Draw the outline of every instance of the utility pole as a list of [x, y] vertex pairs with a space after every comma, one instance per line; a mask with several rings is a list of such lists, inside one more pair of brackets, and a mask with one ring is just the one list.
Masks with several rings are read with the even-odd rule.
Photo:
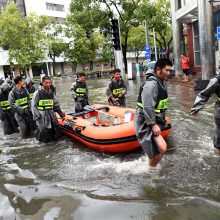
[[155, 29], [153, 27], [153, 33], [154, 41], [155, 55], [155, 59], [157, 62], [157, 52], [156, 39]]
[[145, 24], [145, 29], [146, 41], [146, 45], [150, 44], [149, 43], [149, 39], [148, 28], [148, 22], [146, 19]]

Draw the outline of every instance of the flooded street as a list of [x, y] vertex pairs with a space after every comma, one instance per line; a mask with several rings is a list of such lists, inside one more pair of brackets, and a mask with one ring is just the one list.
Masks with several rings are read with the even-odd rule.
[[[83, 145], [65, 136], [58, 141], [48, 144], [40, 144], [35, 138], [22, 140], [17, 134], [3, 137], [1, 127], [0, 130], [0, 219], [8, 220], [15, 219], [39, 219], [50, 220], [54, 219], [95, 220], [186, 220], [190, 219], [207, 220], [220, 220], [220, 158], [214, 154], [214, 148], [212, 143], [213, 127], [213, 109], [201, 111], [196, 117], [189, 117], [191, 107], [196, 95], [194, 89], [168, 84], [169, 98], [169, 109], [168, 114], [173, 125], [172, 133], [168, 139], [169, 150], [155, 171], [148, 168], [146, 157], [141, 150], [121, 155], [106, 154], [89, 149]], [[57, 93], [62, 108], [67, 114], [74, 111], [74, 103], [70, 93], [70, 87], [72, 83], [72, 78], [64, 78], [54, 81], [57, 88]], [[107, 104], [105, 91], [108, 78], [95, 79], [88, 79], [90, 104], [101, 103]], [[144, 77], [135, 81], [128, 81], [127, 106], [135, 108], [140, 84], [144, 81]], [[188, 118], [179, 124], [175, 124], [185, 117]], [[208, 105], [214, 102], [213, 98]]]

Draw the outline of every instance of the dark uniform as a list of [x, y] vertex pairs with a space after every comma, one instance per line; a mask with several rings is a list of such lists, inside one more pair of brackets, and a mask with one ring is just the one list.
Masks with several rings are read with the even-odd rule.
[[75, 112], [77, 113], [83, 111], [83, 108], [87, 105], [89, 105], [88, 100], [88, 89], [86, 83], [83, 83], [78, 80], [80, 79], [77, 79], [73, 84], [71, 87], [71, 92], [75, 101]]
[[37, 126], [37, 140], [42, 142], [47, 143], [56, 139], [60, 137], [60, 134], [59, 129], [57, 125], [58, 123], [55, 113], [56, 112], [62, 117], [66, 116], [65, 115], [61, 110], [59, 104], [59, 103], [54, 93], [51, 89], [47, 92], [42, 88], [40, 89], [39, 89], [35, 92], [31, 103], [32, 109], [33, 118], [36, 122]]
[[135, 126], [137, 138], [143, 149], [150, 159], [156, 155], [160, 153], [160, 151], [153, 137], [154, 137], [151, 126], [153, 124], [157, 124], [162, 128], [166, 127], [165, 114], [167, 109], [168, 99], [167, 86], [161, 81], [160, 81], [156, 74], [148, 74], [147, 77], [146, 82], [141, 86], [139, 94], [136, 113], [135, 118]]
[[[33, 97], [33, 95], [36, 90], [34, 85], [34, 81], [29, 77], [27, 77], [25, 81], [26, 87], [25, 87], [29, 94], [29, 110], [30, 118], [33, 119], [33, 117], [31, 109], [31, 101]], [[33, 131], [36, 130], [36, 124], [34, 120], [31, 120], [31, 126]], [[30, 85], [31, 83], [31, 87]]]
[[191, 110], [193, 112], [199, 112], [204, 106], [208, 101], [210, 97], [214, 94], [218, 97], [217, 98], [215, 105], [214, 112], [214, 137], [213, 141], [214, 147], [220, 150], [220, 76], [214, 77], [216, 78], [211, 79], [208, 85], [204, 90], [199, 93]]
[[17, 126], [18, 128], [18, 125], [14, 117], [13, 109], [10, 105], [9, 107], [8, 96], [11, 89], [10, 85], [6, 83], [3, 83], [2, 86], [0, 93], [0, 118], [2, 122], [3, 127], [3, 131], [5, 135], [9, 135], [14, 133], [18, 133], [19, 132]]
[[[30, 78], [29, 77], [25, 80], [26, 86], [26, 88], [29, 94], [30, 101], [31, 100], [32, 100], [34, 92], [36, 91], [35, 87], [33, 86], [34, 85], [34, 81]], [[29, 86], [31, 83], [32, 85], [31, 87]]]
[[25, 88], [21, 88], [21, 90], [18, 90], [15, 86], [9, 94], [9, 100], [8, 98], [9, 104], [13, 109], [15, 113], [14, 114], [16, 120], [20, 128], [21, 137], [26, 138], [30, 135], [33, 130], [32, 129], [33, 120], [31, 114], [30, 115], [29, 100], [29, 94]]
[[[120, 106], [120, 107], [124, 107], [126, 106], [125, 99], [125, 95], [127, 91], [127, 87], [124, 80], [121, 77], [121, 79], [117, 81], [113, 78], [108, 82], [108, 83], [106, 91], [106, 94], [109, 98], [108, 103], [109, 101], [109, 105]], [[121, 97], [119, 97], [119, 94], [123, 94], [123, 96]], [[112, 97], [116, 99], [114, 102], [112, 99]]]

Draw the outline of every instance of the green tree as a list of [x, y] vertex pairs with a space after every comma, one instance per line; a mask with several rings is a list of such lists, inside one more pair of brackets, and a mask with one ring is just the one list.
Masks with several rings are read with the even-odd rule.
[[28, 72], [32, 64], [45, 58], [45, 52], [47, 48], [47, 45], [45, 41], [46, 36], [43, 30], [48, 24], [48, 18], [45, 16], [41, 16], [39, 17], [34, 14], [30, 14], [28, 17], [24, 17], [19, 11], [15, 3], [9, 3], [6, 8], [2, 10], [0, 18], [0, 30], [1, 28], [0, 37], [0, 45], [8, 45], [9, 49], [9, 64], [17, 64], [23, 69]]
[[64, 41], [62, 37], [64, 34], [64, 30], [62, 26], [56, 24], [54, 20], [51, 20], [51, 24], [49, 25], [48, 26], [46, 32], [47, 36], [48, 52], [48, 56], [52, 59], [53, 67], [53, 75], [55, 75], [55, 68], [56, 58], [60, 57], [61, 55], [65, 55], [66, 50], [67, 52], [68, 46], [69, 46], [67, 42]]
[[74, 39], [70, 42], [68, 50], [66, 51], [66, 55], [68, 58], [73, 67], [77, 68], [77, 65], [82, 64], [89, 63], [95, 60], [95, 52], [93, 43], [88, 39], [86, 37], [86, 31], [82, 28], [80, 26], [76, 27], [76, 25], [73, 30], [70, 31], [70, 28], [68, 31], [68, 36], [72, 36], [73, 38]]
[[[151, 2], [153, 3], [147, 6], [149, 7], [141, 7], [138, 13], [138, 19], [141, 20], [148, 20], [149, 29], [149, 33], [152, 33], [153, 28], [155, 29], [156, 37], [156, 41], [158, 42], [160, 49], [164, 49], [164, 50], [168, 51], [171, 49], [172, 39], [172, 28], [171, 24], [170, 5], [170, 1], [168, 0], [157, 0], [153, 2]], [[168, 55], [169, 58], [169, 52], [167, 55]]]
[[145, 44], [146, 45], [145, 28], [143, 25], [142, 26], [134, 27], [133, 27], [129, 30], [128, 45], [128, 50], [129, 52], [133, 52], [135, 55], [136, 61], [138, 64], [140, 54], [144, 49]]
[[108, 43], [105, 43], [102, 48], [101, 55], [101, 60], [105, 62], [110, 62], [112, 64], [113, 59], [114, 61], [114, 56], [113, 52], [112, 45]]
[[137, 27], [146, 20], [148, 20], [150, 29], [154, 27], [156, 32], [158, 35], [157, 40], [161, 48], [169, 48], [172, 40], [171, 36], [170, 15], [170, 9], [168, 0], [157, 0], [153, 1], [147, 0], [99, 0], [95, 1], [89, 0], [72, 0], [68, 22], [73, 25], [76, 24], [80, 26], [85, 30], [93, 32], [94, 30], [104, 28], [110, 28], [110, 20], [113, 18], [118, 17], [120, 21], [121, 39], [122, 49], [124, 60], [125, 70], [127, 73], [127, 53], [129, 45], [128, 44], [129, 39], [130, 29]]

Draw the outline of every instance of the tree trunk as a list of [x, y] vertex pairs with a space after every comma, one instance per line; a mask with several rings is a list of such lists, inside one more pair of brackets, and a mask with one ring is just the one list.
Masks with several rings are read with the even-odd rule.
[[93, 65], [93, 61], [91, 61], [90, 64], [90, 70], [91, 72], [94, 68]]
[[54, 77], [55, 75], [55, 65], [56, 59], [55, 61], [56, 57], [54, 53], [52, 55], [52, 51], [51, 53], [50, 51], [49, 56], [52, 60], [53, 72]]
[[52, 63], [53, 67], [53, 74], [55, 77], [55, 61], [54, 59]]
[[136, 63], [140, 62], [139, 61], [139, 56], [137, 52], [135, 56], [136, 58]]

